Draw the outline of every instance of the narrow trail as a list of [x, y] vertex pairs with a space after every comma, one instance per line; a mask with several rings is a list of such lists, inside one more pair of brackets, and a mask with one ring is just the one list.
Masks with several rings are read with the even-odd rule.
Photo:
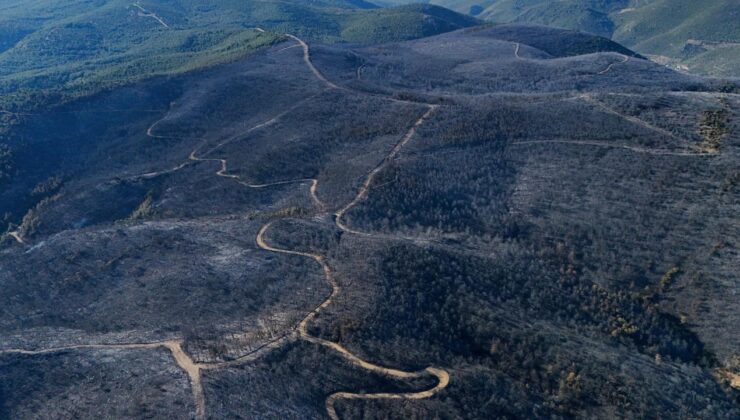
[[[449, 373], [433, 366], [420, 371], [411, 372], [385, 367], [366, 361], [339, 344], [310, 335], [307, 326], [320, 312], [331, 304], [334, 298], [341, 290], [325, 257], [312, 253], [276, 248], [266, 242], [265, 235], [274, 222], [269, 222], [261, 227], [256, 237], [257, 247], [270, 252], [307, 257], [315, 260], [322, 268], [325, 278], [331, 289], [330, 294], [316, 307], [307, 314], [292, 330], [233, 360], [213, 363], [197, 363], [183, 349], [184, 339], [147, 343], [101, 344], [85, 344], [65, 346], [36, 350], [14, 349], [0, 350], [0, 354], [40, 355], [70, 350], [99, 349], [148, 349], [165, 348], [169, 350], [177, 364], [189, 377], [196, 413], [196, 419], [205, 420], [205, 398], [202, 380], [202, 371], [231, 367], [254, 360], [267, 352], [280, 347], [297, 332], [299, 338], [331, 349], [354, 365], [372, 372], [400, 379], [411, 379], [431, 375], [438, 379], [437, 385], [429, 390], [412, 393], [379, 393], [367, 394], [340, 392], [330, 395], [326, 401], [327, 414], [333, 419], [338, 420], [334, 405], [338, 399], [421, 399], [430, 397], [449, 385]], [[378, 166], [370, 172], [353, 200], [335, 213], [335, 223], [340, 230], [366, 236], [376, 236], [353, 230], [340, 221], [342, 216], [366, 197], [371, 184], [377, 174], [393, 160], [414, 135], [417, 129], [439, 106], [427, 103], [428, 109], [413, 125]], [[197, 155], [202, 144], [192, 151], [187, 161], [172, 169], [140, 175], [140, 177], [150, 177], [178, 170], [193, 162], [204, 161], [220, 162], [220, 168], [215, 175], [233, 180], [243, 186], [251, 188], [264, 188], [283, 184], [312, 182], [309, 191], [312, 200], [323, 216], [327, 214], [326, 206], [317, 195], [318, 180], [314, 178], [295, 179], [262, 184], [250, 184], [236, 175], [228, 173], [227, 160], [222, 158], [208, 158]], [[302, 40], [292, 35], [286, 35], [298, 42], [303, 49], [303, 58], [314, 75], [331, 89], [343, 89], [325, 78], [311, 61], [309, 46]], [[270, 125], [304, 103], [307, 99], [276, 116], [220, 143], [206, 152], [204, 156], [213, 152], [237, 138], [250, 132]], [[153, 130], [166, 116], [151, 125], [145, 133], [151, 138], [181, 138], [157, 135]], [[17, 231], [8, 233], [19, 242], [24, 243]], [[386, 98], [392, 101], [408, 103], [394, 98]], [[264, 32], [260, 27], [256, 30]]]
[[154, 13], [149, 11], [141, 6], [138, 2], [134, 3], [133, 2], [133, 6], [138, 8], [140, 11], [139, 15], [143, 17], [149, 17], [154, 19], [159, 22], [162, 26], [168, 29], [170, 29], [170, 28], [164, 21], [164, 20]]
[[668, 150], [652, 149], [619, 144], [612, 144], [604, 142], [590, 141], [562, 140], [532, 140], [530, 141], [522, 141], [511, 143], [513, 145], [542, 144], [568, 144], [592, 146], [610, 148], [618, 148], [627, 150], [638, 153], [662, 156], [704, 157], [713, 157], [717, 154], [709, 153], [683, 152], [675, 152]]
[[615, 65], [627, 63], [629, 61], [630, 57], [624, 54], [619, 54], [623, 57], [621, 61], [609, 64], [605, 69], [597, 73], [599, 75], [603, 75], [608, 73], [612, 70]]
[[221, 168], [216, 173], [217, 176], [235, 180], [237, 183], [245, 187], [257, 189], [294, 183], [303, 183], [310, 182], [315, 183], [318, 181], [313, 178], [309, 178], [293, 179], [260, 184], [253, 184], [243, 180], [239, 175], [229, 174], [227, 167], [228, 163], [227, 159], [219, 158], [201, 158], [191, 153], [191, 160], [198, 162], [219, 162]]
[[[290, 107], [271, 118], [252, 127], [246, 130], [231, 136], [217, 144], [202, 154], [205, 156], [253, 132], [270, 126], [276, 123], [284, 117], [292, 113], [298, 109], [304, 107], [306, 102], [320, 95], [323, 91], [304, 98], [298, 101]], [[191, 157], [195, 155], [203, 145], [199, 145], [191, 154]]]
[[378, 173], [382, 170], [397, 156], [400, 151], [416, 133], [417, 128], [423, 124], [426, 119], [438, 108], [438, 105], [428, 105], [428, 110], [415, 123], [402, 139], [394, 147], [382, 162], [371, 171], [361, 186], [355, 198], [335, 213], [335, 224], [342, 230], [350, 233], [362, 235], [368, 235], [352, 229], [345, 224], [342, 219], [347, 212], [365, 198], [374, 179]]
[[[127, 178], [128, 180], [147, 179], [158, 177], [166, 174], [170, 174], [178, 171], [188, 166], [193, 162], [189, 159], [174, 167], [167, 169], [157, 171], [153, 171], [141, 174], [138, 174]], [[169, 117], [169, 113], [166, 113], [163, 117], [151, 124], [146, 131], [146, 136], [155, 139], [164, 139], [187, 140], [185, 139], [207, 141], [203, 138], [188, 138], [177, 136], [168, 136], [156, 134], [155, 135], [154, 130], [158, 124]]]
[[687, 147], [692, 148], [695, 146], [689, 141], [677, 136], [671, 132], [651, 124], [639, 118], [622, 113], [608, 106], [595, 98], [590, 94], [583, 94], [573, 97], [573, 99], [580, 99], [593, 105], [610, 114], [617, 116], [634, 124], [678, 141], [685, 145]]
[[[152, 178], [176, 172], [186, 167], [192, 163], [200, 161], [221, 161], [223, 173], [226, 172], [226, 162], [222, 159], [207, 159], [202, 157], [214, 152], [224, 146], [253, 132], [272, 125], [287, 115], [299, 108], [304, 106], [306, 102], [318, 96], [321, 92], [305, 98], [299, 101], [284, 111], [275, 116], [244, 131], [234, 135], [219, 143], [205, 152], [199, 158], [198, 153], [208, 140], [203, 138], [191, 138], [191, 139], [203, 141], [190, 154], [186, 161], [172, 168], [158, 171], [154, 171], [134, 176], [129, 179], [148, 178]], [[310, 50], [308, 44], [304, 41], [292, 35], [289, 34], [285, 35], [298, 43], [276, 51], [278, 52], [297, 47], [303, 47], [303, 60], [317, 79], [325, 84], [329, 89], [341, 89], [340, 87], [326, 79], [323, 75], [313, 64], [310, 58]], [[186, 138], [179, 136], [168, 136], [155, 134], [154, 130], [161, 122], [169, 118], [169, 113], [152, 124], [147, 128], [146, 135], [151, 138], [160, 139], [176, 139], [181, 140]], [[284, 184], [290, 182], [286, 181], [284, 182], [265, 184], [254, 184], [242, 183], [244, 186], [256, 188], [263, 188], [267, 186]], [[264, 34], [264, 29], [258, 27], [253, 29]]]
[[[208, 155], [233, 142], [258, 130], [271, 126], [287, 115], [299, 108], [304, 106], [305, 102], [321, 94], [317, 93], [299, 101], [289, 108], [282, 112], [246, 130], [233, 135], [222, 141], [205, 152], [200, 156], [198, 156], [199, 151], [207, 144], [208, 140], [201, 137], [188, 139], [193, 140], [199, 140], [202, 142], [194, 148], [189, 155], [187, 160], [175, 167], [163, 170], [150, 172], [133, 176], [127, 179], [133, 180], [141, 178], [154, 178], [159, 176], [176, 172], [196, 162], [211, 161], [223, 161], [223, 159], [207, 158], [201, 157]], [[156, 139], [171, 139], [184, 140], [189, 138], [177, 136], [168, 136], [155, 134], [154, 129], [161, 122], [169, 117], [166, 115], [155, 122], [147, 129], [146, 134], [148, 137]], [[261, 188], [268, 185], [257, 185], [253, 188]], [[221, 162], [224, 166], [222, 171], [226, 172], [225, 167], [225, 162]], [[249, 184], [242, 184], [248, 187]]]
[[[622, 60], [617, 62], [611, 63], [604, 69], [596, 73], [596, 75], [603, 75], [607, 74], [612, 71], [615, 66], [626, 63], [630, 60], [630, 57], [624, 54], [619, 54], [622, 58]], [[515, 42], [514, 51], [515, 58], [520, 59], [526, 59], [520, 55], [521, 45], [519, 42]]]
[[153, 123], [148, 127], [146, 131], [146, 135], [151, 138], [162, 139], [183, 139], [179, 136], [168, 136], [158, 135], [154, 134], [154, 130], [158, 124], [165, 120], [169, 118], [169, 111], [161, 118]]

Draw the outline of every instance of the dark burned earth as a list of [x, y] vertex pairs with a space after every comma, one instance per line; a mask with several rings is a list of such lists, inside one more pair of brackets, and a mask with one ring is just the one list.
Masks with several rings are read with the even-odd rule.
[[739, 418], [740, 326], [738, 315], [740, 212], [740, 97], [722, 82], [679, 74], [654, 64], [615, 44], [584, 35], [536, 27], [505, 26], [465, 30], [415, 41], [367, 47], [306, 45], [292, 36], [241, 61], [182, 76], [157, 79], [107, 92], [26, 118], [8, 134], [17, 172], [0, 188], [0, 211], [8, 228], [0, 250], [0, 418], [573, 418]]

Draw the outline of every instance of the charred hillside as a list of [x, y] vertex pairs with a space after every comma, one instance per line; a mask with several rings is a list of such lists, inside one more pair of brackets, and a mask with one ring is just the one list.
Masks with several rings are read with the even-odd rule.
[[315, 44], [285, 33], [245, 58], [189, 72], [152, 78], [19, 116], [4, 135], [0, 161], [0, 214], [4, 215], [0, 262], [0, 417], [347, 418], [570, 418], [648, 417], [735, 418], [740, 415], [737, 386], [740, 337], [737, 307], [740, 194], [740, 96], [732, 83], [675, 73], [605, 39], [540, 26], [473, 27], [415, 40], [380, 44]]

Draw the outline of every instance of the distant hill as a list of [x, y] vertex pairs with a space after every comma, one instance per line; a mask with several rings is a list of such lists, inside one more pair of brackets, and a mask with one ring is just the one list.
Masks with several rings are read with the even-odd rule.
[[452, 11], [442, 7], [426, 5], [411, 5], [403, 7], [370, 11], [354, 15], [345, 20], [340, 34], [343, 39], [364, 43], [372, 43], [414, 39], [481, 24], [478, 20]]
[[485, 32], [493, 38], [525, 44], [545, 52], [554, 57], [565, 57], [602, 52], [614, 52], [631, 56], [640, 56], [634, 52], [615, 42], [603, 37], [572, 30], [568, 30], [537, 25], [527, 25], [508, 24], [504, 25], [496, 25]]
[[[194, 0], [131, 1], [117, 0], [63, 0], [64, 7], [41, 0], [6, 0], [0, 4], [0, 109], [19, 111], [49, 101], [55, 102], [92, 93], [113, 85], [120, 85], [158, 75], [169, 75], [230, 61], [274, 42], [287, 32], [320, 42], [349, 41], [355, 43], [372, 43], [407, 40], [449, 31], [478, 24], [478, 20], [437, 6], [415, 5], [383, 9], [363, 0], [264, 1]], [[257, 27], [267, 29], [267, 34], [254, 31]]]
[[655, 0], [644, 6], [625, 9], [612, 16], [616, 25], [613, 39], [647, 54], [668, 56], [679, 65], [684, 65], [687, 70], [722, 76], [740, 76], [740, 3], [733, 0], [718, 0], [707, 2], [699, 2], [687, 0]]
[[[597, 0], [430, 0], [429, 2], [494, 22], [525, 22], [579, 30], [611, 38], [641, 53], [652, 56], [656, 60], [682, 70], [718, 76], [740, 76], [740, 14], [740, 3], [735, 0], [696, 1], [692, 0], [617, 0], [613, 1]], [[411, 3], [406, 0], [378, 0], [378, 4], [396, 4]]]

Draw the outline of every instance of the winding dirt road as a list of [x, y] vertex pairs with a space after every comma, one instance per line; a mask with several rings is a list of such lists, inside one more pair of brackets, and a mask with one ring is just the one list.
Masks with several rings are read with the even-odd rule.
[[[424, 377], [435, 377], [438, 383], [432, 388], [417, 392], [395, 393], [369, 393], [337, 392], [330, 395], [325, 402], [327, 413], [332, 419], [339, 419], [334, 405], [340, 400], [403, 399], [412, 400], [430, 398], [449, 386], [450, 377], [447, 371], [433, 366], [419, 371], [405, 371], [375, 364], [360, 357], [340, 344], [311, 335], [308, 330], [309, 324], [324, 310], [333, 303], [335, 297], [342, 291], [325, 256], [315, 253], [280, 248], [269, 244], [267, 234], [275, 222], [271, 220], [260, 228], [255, 239], [258, 247], [265, 251], [282, 254], [300, 256], [312, 259], [321, 266], [325, 279], [331, 290], [324, 300], [304, 316], [292, 330], [233, 360], [214, 363], [198, 363], [184, 351], [182, 339], [148, 343], [108, 344], [83, 344], [37, 350], [12, 349], [0, 350], [0, 354], [38, 355], [70, 350], [99, 349], [147, 349], [166, 348], [171, 354], [176, 363], [189, 376], [196, 412], [196, 418], [205, 419], [205, 399], [202, 381], [202, 371], [226, 368], [251, 361], [272, 350], [278, 348], [294, 337], [322, 346], [333, 351], [353, 365], [364, 370], [397, 379], [412, 379]], [[192, 151], [185, 162], [173, 168], [141, 175], [146, 178], [177, 171], [194, 162], [219, 162], [219, 168], [215, 175], [233, 180], [244, 187], [253, 188], [262, 188], [293, 183], [310, 183], [309, 193], [321, 216], [328, 216], [327, 207], [318, 196], [318, 180], [314, 178], [303, 178], [260, 184], [249, 183], [237, 175], [228, 173], [228, 160], [224, 158], [207, 157], [227, 144], [254, 131], [270, 126], [303, 104], [307, 98], [292, 107], [269, 119], [223, 141], [201, 154], [200, 150], [206, 143], [201, 144]], [[347, 213], [361, 202], [366, 199], [377, 175], [389, 165], [414, 136], [421, 125], [432, 116], [438, 105], [426, 103], [427, 109], [415, 122], [381, 162], [368, 173], [353, 199], [334, 213], [334, 225], [346, 233], [384, 239], [389, 236], [358, 231], [348, 226], [344, 220]], [[711, 154], [684, 153], [589, 141], [551, 140], [517, 142], [513, 145], [557, 143], [620, 148], [639, 153], [682, 156], [711, 156]], [[303, 50], [303, 60], [315, 77], [330, 89], [349, 89], [337, 85], [326, 78], [312, 62], [309, 44], [294, 35], [286, 34], [298, 44], [283, 48], [279, 51], [300, 46]], [[583, 95], [587, 101], [592, 101], [599, 107], [659, 133], [678, 139], [674, 134], [639, 119], [619, 113], [587, 95]], [[168, 117], [165, 116], [151, 125], [145, 133], [152, 138], [180, 138], [159, 135], [155, 133], [156, 126]], [[170, 28], [162, 19], [135, 3], [144, 16], [155, 18], [164, 27]], [[611, 71], [615, 65], [627, 62], [630, 57], [624, 55], [623, 61], [613, 63], [596, 74], [603, 75]], [[24, 241], [17, 232], [9, 232], [10, 236], [20, 243]], [[514, 55], [520, 59], [520, 44], [516, 43]], [[409, 103], [413, 102], [386, 97], [390, 101]], [[362, 65], [357, 71], [357, 78], [361, 77]], [[255, 29], [264, 32], [260, 27]]]
[[422, 371], [410, 373], [411, 376], [406, 376], [406, 378], [414, 377], [420, 377], [424, 375], [431, 375], [438, 378], [438, 383], [434, 388], [424, 391], [413, 393], [377, 393], [363, 394], [344, 392], [334, 393], [327, 398], [326, 405], [327, 413], [332, 420], [340, 420], [334, 407], [334, 403], [340, 399], [410, 399], [412, 400], [429, 398], [448, 386], [449, 382], [449, 373], [441, 369], [430, 367]]
[[[176, 172], [186, 167], [195, 162], [220, 161], [223, 166], [222, 171], [226, 172], [224, 159], [206, 158], [198, 156], [200, 149], [206, 145], [208, 140], [202, 137], [194, 138], [188, 138], [177, 136], [169, 136], [157, 134], [154, 131], [155, 127], [162, 121], [168, 118], [167, 114], [164, 117], [154, 122], [146, 131], [146, 136], [156, 139], [199, 140], [202, 142], [192, 150], [187, 159], [182, 163], [172, 168], [163, 170], [150, 172], [133, 176], [127, 179], [152, 178]], [[201, 156], [206, 156], [235, 141], [255, 131], [265, 128], [274, 124], [284, 117], [302, 106], [309, 100], [319, 95], [318, 93], [299, 101], [286, 110], [265, 121], [229, 137], [203, 153]], [[255, 184], [254, 188], [261, 188], [268, 185]], [[245, 187], [251, 185], [244, 183]], [[277, 185], [280, 183], [276, 183], [271, 185]]]
[[[205, 152], [199, 157], [199, 150], [206, 144], [207, 140], [203, 138], [189, 138], [203, 141], [190, 154], [186, 161], [172, 168], [150, 172], [134, 176], [129, 179], [151, 178], [176, 172], [197, 161], [221, 161], [222, 168], [221, 175], [227, 173], [225, 159], [205, 158], [204, 157], [239, 138], [245, 136], [254, 131], [270, 126], [288, 114], [301, 107], [309, 100], [319, 95], [318, 93], [301, 100], [286, 110], [268, 120], [257, 125], [245, 131], [232, 136]], [[298, 47], [303, 48], [303, 61], [318, 80], [323, 83], [330, 89], [344, 90], [371, 96], [379, 96], [364, 92], [356, 91], [337, 85], [326, 78], [312, 61], [309, 45], [303, 40], [291, 34], [284, 35], [297, 42], [296, 44], [282, 48], [276, 52]], [[178, 136], [168, 136], [157, 134], [154, 131], [157, 125], [169, 117], [168, 113], [148, 127], [146, 133], [150, 138], [163, 139], [177, 139], [181, 140], [186, 138]], [[255, 188], [263, 188], [269, 186], [302, 181], [309, 181], [313, 179], [304, 179], [265, 184], [252, 184], [241, 182], [245, 186]], [[398, 103], [409, 104], [418, 103], [390, 97], [380, 96], [384, 99]], [[266, 32], [258, 27], [253, 29], [259, 32]]]
[[[298, 338], [332, 349], [352, 364], [368, 371], [400, 379], [411, 379], [429, 375], [436, 377], [438, 381], [436, 386], [428, 390], [412, 393], [384, 393], [362, 394], [347, 392], [334, 393], [326, 399], [327, 414], [333, 419], [338, 419], [334, 406], [338, 399], [419, 399], [431, 397], [449, 384], [449, 374], [444, 370], [432, 367], [419, 371], [411, 372], [380, 366], [360, 358], [341, 345], [309, 334], [308, 325], [320, 312], [331, 304], [334, 298], [341, 290], [325, 257], [318, 254], [276, 248], [266, 242], [265, 235], [274, 222], [268, 222], [260, 228], [256, 238], [257, 247], [270, 252], [301, 256], [313, 259], [322, 267], [325, 277], [331, 288], [331, 292], [320, 304], [307, 314], [293, 330], [298, 332]], [[98, 344], [83, 344], [35, 350], [13, 349], [0, 350], [0, 354], [16, 354], [35, 355], [52, 353], [69, 350], [100, 349], [153, 349], [162, 347], [169, 350], [177, 364], [189, 377], [198, 420], [205, 419], [205, 399], [202, 381], [202, 371], [229, 367], [254, 360], [269, 351], [278, 348], [290, 339], [293, 333], [289, 332], [234, 360], [215, 363], [197, 363], [182, 349], [183, 339], [148, 343]], [[336, 213], [335, 222], [338, 228], [350, 233], [368, 236], [374, 235], [350, 229], [340, 221], [342, 216], [366, 197], [371, 184], [377, 174], [389, 164], [414, 135], [417, 129], [432, 113], [439, 106], [427, 103], [428, 109], [413, 125], [380, 164], [369, 173], [354, 199]], [[239, 176], [227, 173], [228, 160], [221, 158], [208, 158], [197, 155], [202, 144], [190, 153], [187, 161], [172, 169], [140, 175], [140, 177], [150, 177], [179, 170], [192, 162], [213, 161], [220, 163], [220, 169], [216, 172], [217, 176], [232, 179], [244, 187], [260, 188], [291, 183], [311, 182], [310, 195], [319, 211], [326, 216], [326, 206], [319, 198], [317, 192], [318, 180], [313, 178], [295, 179], [262, 184], [251, 184], [242, 180]], [[311, 61], [308, 43], [292, 35], [286, 35], [303, 47], [303, 59], [313, 74], [331, 89], [342, 89], [325, 78]], [[255, 130], [269, 126], [302, 104], [300, 103], [278, 115], [220, 143], [205, 153], [210, 154], [237, 138]], [[154, 133], [155, 126], [168, 117], [166, 116], [150, 125], [145, 134], [153, 138], [180, 138], [159, 135]], [[22, 237], [16, 232], [10, 232], [10, 236], [23, 243]], [[409, 102], [392, 98], [385, 98], [397, 102]]]
[[[421, 371], [409, 372], [381, 366], [365, 360], [359, 357], [340, 344], [311, 335], [308, 331], [308, 325], [318, 314], [332, 303], [334, 298], [340, 293], [341, 288], [324, 256], [314, 253], [278, 248], [269, 244], [265, 239], [266, 234], [274, 222], [269, 222], [260, 229], [256, 238], [257, 245], [264, 250], [277, 253], [301, 256], [313, 259], [322, 267], [326, 281], [331, 287], [331, 293], [315, 309], [308, 313], [298, 325], [298, 331], [301, 339], [333, 350], [352, 364], [366, 370], [383, 375], [399, 379], [413, 379], [431, 375], [437, 378], [437, 385], [429, 390], [411, 393], [377, 393], [367, 394], [347, 392], [338, 392], [329, 396], [326, 401], [327, 414], [334, 420], [338, 420], [338, 416], [334, 407], [335, 402], [340, 399], [421, 399], [428, 398], [445, 388], [449, 383], [449, 374], [444, 369], [429, 367]], [[417, 129], [437, 109], [437, 105], [428, 104], [428, 109], [413, 125], [380, 164], [369, 173], [356, 195], [351, 201], [335, 213], [334, 222], [338, 228], [346, 232], [366, 236], [374, 236], [371, 234], [357, 231], [350, 228], [340, 221], [342, 216], [366, 197], [372, 183], [377, 174], [387, 166], [400, 151], [413, 137]], [[321, 203], [316, 194], [316, 182], [311, 187], [311, 194], [317, 202]]]

